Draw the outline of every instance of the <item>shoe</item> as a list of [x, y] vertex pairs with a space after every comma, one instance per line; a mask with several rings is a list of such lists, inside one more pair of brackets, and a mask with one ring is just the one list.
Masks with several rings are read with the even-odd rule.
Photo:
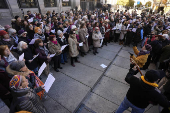
[[85, 55], [81, 54], [82, 57], [85, 57], [83, 56]]
[[82, 54], [86, 55], [88, 54], [84, 53]]
[[59, 70], [57, 69], [54, 70], [57, 72], [59, 72]]
[[70, 64], [74, 67], [76, 66], [74, 64]]
[[93, 52], [94, 55], [97, 55], [95, 54], [97, 53]]
[[80, 63], [81, 62], [77, 60], [77, 61], [74, 62]]
[[60, 63], [64, 65], [66, 63]]
[[95, 52], [98, 54], [100, 52]]
[[61, 67], [59, 67], [59, 69], [64, 69]]

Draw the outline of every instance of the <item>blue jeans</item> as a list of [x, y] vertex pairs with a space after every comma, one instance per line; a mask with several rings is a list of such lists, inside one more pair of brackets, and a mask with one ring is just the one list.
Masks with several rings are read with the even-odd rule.
[[62, 53], [61, 56], [61, 63], [65, 63], [63, 62], [67, 61], [67, 53], [65, 52], [66, 53]]
[[141, 43], [141, 47], [143, 47], [145, 43], [147, 37], [143, 37], [143, 39]]
[[132, 112], [130, 113], [142, 113], [146, 110], [145, 109], [139, 108], [132, 104], [127, 98], [126, 96], [123, 101], [115, 113], [122, 113], [130, 107], [132, 108]]

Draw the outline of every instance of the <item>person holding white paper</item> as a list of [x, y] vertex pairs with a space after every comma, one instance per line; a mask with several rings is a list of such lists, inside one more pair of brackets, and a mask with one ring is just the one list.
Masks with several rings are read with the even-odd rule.
[[105, 32], [106, 30], [105, 35], [104, 41], [106, 44], [106, 42], [110, 43], [110, 32], [111, 26], [110, 28], [109, 21], [110, 23], [109, 19], [106, 19], [105, 22]]
[[32, 70], [37, 76], [38, 68], [38, 64], [37, 59], [32, 60], [34, 56], [33, 53], [30, 48], [27, 44], [26, 42], [22, 41], [20, 41], [17, 47], [17, 53], [20, 55], [24, 53], [24, 55], [25, 63], [29, 70]]
[[61, 53], [62, 53], [60, 44], [58, 43], [55, 35], [50, 35], [49, 38], [50, 41], [49, 42], [48, 47], [51, 54], [55, 54], [54, 58], [53, 56], [54, 64], [54, 69], [57, 73], [58, 72], [60, 71], [57, 69], [62, 69], [62, 67], [60, 65], [61, 55], [60, 57]]
[[85, 23], [82, 23], [80, 27], [79, 34], [80, 42], [83, 42], [83, 46], [80, 47], [81, 51], [81, 56], [85, 57], [83, 56], [86, 55], [86, 54], [89, 50], [88, 39], [86, 37], [88, 34], [89, 36], [88, 31], [86, 27]]
[[116, 26], [115, 37], [114, 42], [118, 42], [119, 36], [120, 38], [120, 33], [121, 31], [120, 30], [122, 25], [121, 20], [118, 20], [116, 24]]
[[43, 40], [44, 43], [45, 39], [45, 36], [42, 32], [42, 31], [39, 27], [35, 27], [34, 29], [35, 33], [34, 35], [34, 39], [39, 39]]
[[[62, 31], [58, 30], [57, 33], [58, 37], [57, 40], [60, 45], [60, 46], [64, 46], [64, 45], [68, 44], [66, 39], [63, 34]], [[61, 63], [63, 64], [67, 63], [67, 51], [68, 47], [67, 47], [62, 51], [61, 58]]]
[[[100, 31], [102, 35], [102, 37], [105, 37], [105, 30], [106, 32], [105, 27], [105, 23], [102, 23], [102, 26], [100, 27]], [[107, 41], [103, 40], [105, 41], [104, 43], [107, 47]], [[101, 46], [102, 48], [103, 44], [103, 42]]]
[[97, 52], [98, 54], [97, 50], [100, 46], [100, 39], [102, 36], [100, 32], [98, 27], [95, 27], [95, 31], [94, 31], [92, 36], [94, 49], [93, 52], [93, 53], [95, 56]]
[[125, 20], [122, 24], [121, 29], [121, 31], [119, 39], [119, 45], [121, 45], [122, 44], [123, 46], [123, 42], [125, 35], [127, 32], [127, 25]]
[[35, 53], [38, 54], [39, 53], [38, 57], [39, 59], [39, 65], [41, 65], [45, 62], [47, 65], [45, 69], [44, 68], [44, 73], [47, 77], [48, 76], [50, 71], [49, 66], [49, 62], [51, 61], [50, 54], [49, 50], [45, 47], [42, 40], [40, 39], [35, 40], [35, 44], [34, 42], [35, 48]]

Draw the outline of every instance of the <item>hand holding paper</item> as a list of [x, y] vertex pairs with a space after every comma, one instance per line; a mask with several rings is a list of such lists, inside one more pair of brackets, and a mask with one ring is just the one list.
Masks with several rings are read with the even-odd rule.
[[36, 56], [35, 54], [32, 60], [33, 61], [39, 54], [39, 52]]
[[57, 54], [55, 53], [56, 54], [51, 54], [50, 57], [51, 58], [55, 56]]
[[29, 44], [34, 44], [36, 39], [32, 39]]
[[68, 28], [65, 28], [63, 32], [63, 34], [66, 33], [66, 32]]
[[43, 71], [46, 67], [47, 66], [45, 62], [44, 62], [40, 68], [38, 72], [38, 78], [42, 73]]
[[78, 44], [80, 45], [78, 46], [83, 46], [83, 42], [82, 42]]
[[109, 32], [110, 30], [111, 29], [107, 29], [106, 32]]
[[50, 74], [49, 74], [47, 79], [44, 85], [44, 88], [46, 92], [48, 92], [55, 80], [55, 78]]
[[61, 47], [61, 51], [63, 51], [64, 50], [66, 46], [67, 46], [69, 45], [64, 45]]
[[86, 35], [86, 38], [90, 37], [88, 36], [90, 35]]
[[50, 31], [53, 33], [55, 33], [55, 29]]
[[19, 56], [19, 61], [23, 61], [24, 57], [24, 52], [23, 54]]

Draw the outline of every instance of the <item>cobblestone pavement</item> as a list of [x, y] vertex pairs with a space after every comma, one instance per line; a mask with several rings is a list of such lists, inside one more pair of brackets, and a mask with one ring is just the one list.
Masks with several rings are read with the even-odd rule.
[[[124, 80], [129, 68], [130, 61], [129, 60], [129, 55], [128, 51], [133, 52], [132, 47], [124, 47], [119, 45], [115, 43], [109, 43], [108, 46], [104, 46], [102, 49], [98, 49], [99, 54], [95, 55], [92, 54], [92, 51], [84, 57], [79, 57], [80, 63], [75, 63], [76, 67], [71, 67], [70, 62], [61, 66], [64, 68], [57, 73], [52, 69], [51, 70], [56, 80], [48, 93], [48, 97], [43, 102], [47, 109], [48, 113], [74, 113], [72, 112], [79, 113], [114, 113], [124, 98], [129, 87], [129, 86]], [[150, 105], [146, 110], [145, 113], [158, 113], [158, 107]], [[0, 113], [8, 113], [9, 111], [7, 107], [1, 102], [0, 105]], [[155, 67], [152, 63], [148, 69], [155, 69]], [[103, 64], [107, 65], [107, 68], [103, 69], [100, 65]], [[42, 75], [42, 80], [44, 83], [47, 77]], [[123, 113], [130, 113], [131, 109], [129, 109]], [[143, 74], [146, 72], [142, 70]], [[139, 72], [137, 76], [140, 76]]]

